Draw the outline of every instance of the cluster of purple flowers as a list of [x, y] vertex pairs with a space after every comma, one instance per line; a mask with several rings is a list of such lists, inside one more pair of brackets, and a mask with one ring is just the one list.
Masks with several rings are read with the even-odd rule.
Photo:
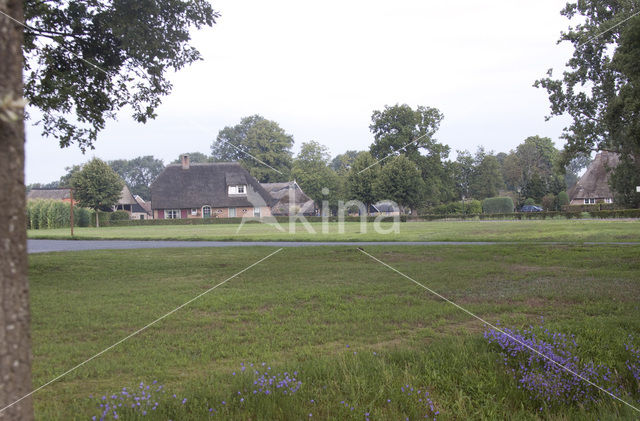
[[[254, 377], [252, 395], [261, 394], [269, 395], [273, 393], [281, 393], [285, 395], [290, 395], [296, 393], [302, 385], [302, 382], [297, 379], [298, 374], [297, 370], [292, 373], [287, 372], [279, 373], [275, 373], [271, 372], [271, 367], [263, 363], [258, 367], [250, 362], [249, 367], [253, 372]], [[241, 371], [244, 375], [246, 371], [246, 367], [243, 362], [241, 365]]]
[[[531, 326], [524, 330], [501, 328], [504, 333], [491, 328], [484, 332], [484, 336], [491, 344], [495, 344], [501, 351], [504, 363], [518, 383], [518, 387], [528, 391], [538, 403], [550, 406], [572, 403], [585, 405], [598, 402], [603, 396], [599, 390], [584, 380], [584, 378], [618, 396], [620, 391], [611, 369], [601, 364], [597, 365], [590, 361], [584, 363], [576, 354], [577, 346], [574, 336], [550, 331], [541, 325], [535, 328]], [[580, 376], [572, 374], [567, 369]]]
[[428, 391], [424, 390], [416, 389], [410, 385], [406, 385], [401, 387], [401, 391], [411, 398], [412, 397], [417, 401], [416, 405], [423, 407], [425, 412], [424, 419], [429, 419], [431, 418], [436, 421], [439, 412], [436, 408], [430, 396]]
[[[233, 377], [240, 380], [241, 387], [229, 397], [213, 407], [208, 407], [208, 416], [214, 416], [225, 413], [233, 406], [246, 404], [247, 400], [256, 399], [260, 396], [264, 398], [294, 394], [299, 391], [303, 383], [298, 379], [299, 375], [298, 371], [288, 372], [275, 372], [265, 363], [256, 364], [250, 363], [242, 363], [239, 370], [231, 373]], [[155, 381], [147, 386], [142, 382], [133, 391], [123, 388], [119, 393], [99, 398], [97, 402], [102, 414], [92, 417], [92, 421], [125, 418], [134, 414], [141, 416], [152, 415], [168, 398], [185, 405], [187, 399], [166, 393], [163, 386]], [[418, 390], [414, 391], [413, 386], [407, 385], [400, 389], [414, 402], [411, 404], [424, 409], [424, 419], [436, 418], [439, 413], [436, 408], [427, 391]], [[357, 409], [356, 405], [341, 400], [340, 404], [350, 417], [363, 415], [366, 421], [370, 421], [371, 413], [367, 410]], [[312, 398], [309, 402], [312, 407], [317, 403]], [[314, 411], [308, 414], [309, 419], [313, 416]], [[387, 404], [392, 403], [391, 399], [386, 399]]]
[[[157, 410], [159, 402], [164, 394], [164, 387], [155, 381], [150, 385], [146, 385], [142, 381], [134, 391], [129, 391], [125, 386], [119, 393], [108, 396], [106, 394], [98, 399], [98, 404], [101, 414], [92, 417], [92, 421], [111, 419], [119, 419], [123, 411], [133, 411], [143, 416], [145, 416]], [[183, 398], [182, 405], [186, 403], [187, 399]], [[173, 395], [173, 398], [178, 399], [177, 395]]]
[[626, 361], [626, 365], [631, 374], [635, 380], [636, 384], [638, 387], [638, 392], [640, 392], [640, 349], [636, 348], [633, 344], [633, 337], [630, 335], [629, 340], [625, 345], [625, 348], [627, 352], [631, 354], [630, 359]]

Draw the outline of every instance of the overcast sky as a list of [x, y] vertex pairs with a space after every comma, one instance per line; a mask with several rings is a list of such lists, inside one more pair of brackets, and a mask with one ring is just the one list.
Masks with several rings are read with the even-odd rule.
[[211, 144], [220, 129], [237, 124], [243, 116], [258, 114], [275, 121], [296, 140], [296, 152], [303, 141], [315, 140], [329, 147], [332, 157], [347, 150], [367, 150], [373, 138], [368, 128], [372, 112], [395, 103], [436, 107], [446, 116], [436, 136], [439, 141], [457, 149], [475, 150], [479, 144], [493, 151], [509, 151], [529, 135], [549, 136], [561, 147], [560, 134], [568, 120], [555, 118], [545, 123], [549, 108], [546, 92], [531, 85], [552, 66], [558, 75], [571, 54], [571, 46], [555, 43], [569, 22], [559, 14], [566, 0], [502, 1], [481, 2], [469, 0], [446, 2], [427, 0], [366, 1], [220, 0], [212, 3], [222, 16], [213, 28], [194, 32], [193, 42], [205, 59], [170, 77], [175, 87], [157, 112], [157, 118], [145, 125], [135, 123], [124, 110], [100, 135], [94, 149], [83, 155], [75, 145], [61, 150], [54, 139], [41, 137], [40, 128], [27, 124], [26, 183], [51, 182], [63, 175], [67, 166], [82, 163], [95, 156], [107, 160], [152, 155], [169, 163], [181, 153], [197, 151], [209, 154]]

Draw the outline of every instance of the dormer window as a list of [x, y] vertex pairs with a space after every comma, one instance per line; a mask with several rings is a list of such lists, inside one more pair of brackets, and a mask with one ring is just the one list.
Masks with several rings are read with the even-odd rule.
[[240, 185], [229, 185], [228, 188], [228, 194], [231, 195], [245, 195], [246, 193], [246, 185], [242, 184]]

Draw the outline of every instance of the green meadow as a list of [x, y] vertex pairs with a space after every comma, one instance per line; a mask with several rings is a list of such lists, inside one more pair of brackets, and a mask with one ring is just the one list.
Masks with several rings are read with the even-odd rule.
[[[346, 222], [341, 230], [339, 223], [329, 223], [323, 231], [322, 223], [310, 223], [307, 227], [301, 223], [291, 224], [283, 223], [278, 227], [273, 225], [258, 223], [248, 223], [241, 226], [236, 224], [173, 225], [89, 228], [75, 228], [74, 233], [76, 239], [124, 239], [149, 240], [288, 241], [484, 241], [551, 242], [555, 241], [570, 242], [640, 242], [640, 220], [534, 220], [512, 221], [444, 221], [399, 223], [397, 232], [392, 232], [392, 223], [381, 223], [379, 227], [387, 232], [377, 232], [373, 222], [362, 225], [358, 222]], [[29, 238], [52, 239], [70, 239], [70, 233], [68, 229], [30, 230], [28, 234]]]
[[[223, 284], [33, 395], [37, 419], [101, 419], [105, 403], [123, 403], [114, 410], [120, 419], [199, 420], [205, 419], [258, 420], [346, 419], [350, 420], [461, 419], [636, 419], [639, 413], [601, 393], [594, 403], [545, 404], [522, 389], [505, 366], [499, 351], [482, 336], [487, 326], [372, 259], [353, 246], [286, 248], [232, 279], [228, 278], [277, 250], [273, 247], [95, 251], [30, 255], [30, 269], [34, 388], [43, 384], [225, 280]], [[637, 405], [640, 395], [638, 384], [625, 366], [630, 357], [624, 343], [639, 344], [640, 245], [537, 245], [498, 245], [490, 246], [423, 246], [363, 247], [365, 251], [493, 324], [517, 329], [542, 323], [551, 331], [575, 335], [577, 358], [611, 367], [623, 388], [618, 396]], [[621, 240], [619, 232], [637, 233], [638, 222], [597, 223], [612, 228], [604, 239]], [[481, 227], [522, 226], [529, 223], [461, 223], [479, 231]], [[222, 225], [180, 229], [227, 229]], [[104, 419], [116, 417], [110, 408]]]

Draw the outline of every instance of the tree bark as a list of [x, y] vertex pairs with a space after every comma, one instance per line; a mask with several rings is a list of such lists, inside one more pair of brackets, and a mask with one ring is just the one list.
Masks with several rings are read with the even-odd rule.
[[[27, 271], [26, 226], [24, 171], [24, 115], [21, 103], [23, 92], [22, 76], [23, 62], [22, 50], [23, 34], [22, 27], [5, 16], [0, 14], [0, 209], [2, 213], [0, 222], [0, 419], [15, 420], [32, 420], [34, 415], [31, 397], [13, 403], [32, 391], [31, 380], [31, 351], [29, 305]], [[0, 10], [19, 21], [23, 22], [23, 0], [0, 0]]]

